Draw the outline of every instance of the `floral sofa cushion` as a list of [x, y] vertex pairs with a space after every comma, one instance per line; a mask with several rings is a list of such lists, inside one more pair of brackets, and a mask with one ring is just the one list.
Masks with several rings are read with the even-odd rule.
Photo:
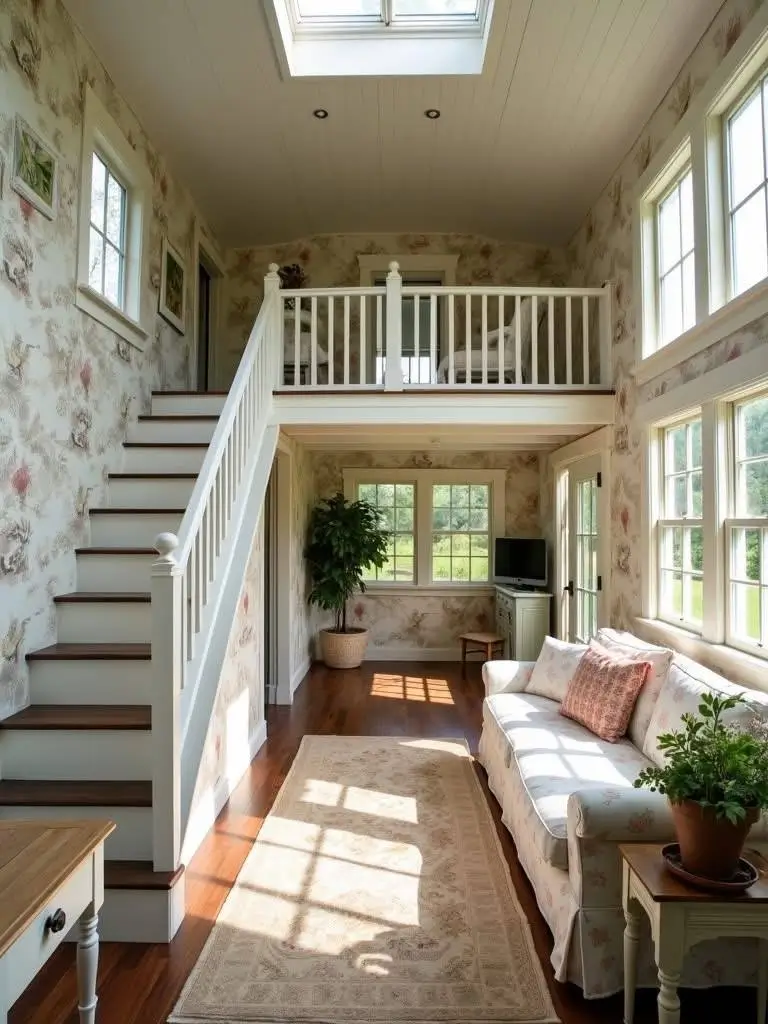
[[550, 636], [546, 636], [541, 650], [525, 689], [529, 693], [548, 698], [560, 702], [564, 700], [570, 683], [589, 645], [570, 643]]
[[610, 651], [620, 656], [649, 662], [652, 667], [640, 692], [630, 719], [628, 735], [637, 748], [643, 749], [644, 740], [661, 689], [666, 679], [673, 656], [673, 650], [652, 644], [629, 633], [603, 627], [597, 633], [596, 640]]
[[568, 868], [568, 851], [566, 827], [568, 798], [571, 793], [584, 790], [629, 789], [640, 770], [649, 766], [649, 760], [626, 739], [613, 743], [602, 740], [577, 723], [563, 717], [556, 701], [524, 692], [520, 693], [501, 693], [486, 697], [483, 713], [505, 734], [508, 750], [505, 760], [511, 770], [517, 770], [536, 814], [531, 816], [532, 840], [542, 857], [553, 866], [563, 869]]

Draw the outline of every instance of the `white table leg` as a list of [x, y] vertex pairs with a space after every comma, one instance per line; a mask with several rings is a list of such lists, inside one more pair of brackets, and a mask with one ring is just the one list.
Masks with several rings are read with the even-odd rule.
[[659, 916], [654, 926], [656, 957], [659, 984], [658, 1007], [658, 1024], [680, 1024], [680, 1003], [678, 992], [685, 947], [685, 917], [680, 908], [667, 904], [658, 907]]
[[757, 1024], [766, 1024], [766, 1003], [768, 995], [768, 941], [764, 940], [760, 940], [758, 946], [758, 978], [757, 1001]]
[[80, 919], [80, 935], [77, 950], [78, 1007], [81, 1024], [95, 1024], [97, 1000], [96, 993], [98, 958], [98, 915], [92, 903], [84, 912]]
[[624, 1024], [633, 1024], [635, 1000], [638, 950], [639, 945], [640, 923], [636, 902], [630, 898], [627, 902], [624, 911], [626, 924], [624, 934]]

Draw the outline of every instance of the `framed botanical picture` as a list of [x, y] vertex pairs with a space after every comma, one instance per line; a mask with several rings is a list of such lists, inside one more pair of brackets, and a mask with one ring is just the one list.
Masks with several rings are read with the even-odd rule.
[[27, 123], [24, 119], [17, 115], [15, 121], [13, 154], [10, 178], [12, 188], [48, 218], [53, 219], [56, 213], [58, 185], [58, 159], [54, 151]]
[[163, 238], [162, 246], [159, 312], [172, 326], [183, 335], [185, 331], [186, 305], [186, 273], [185, 262], [180, 254], [167, 239]]

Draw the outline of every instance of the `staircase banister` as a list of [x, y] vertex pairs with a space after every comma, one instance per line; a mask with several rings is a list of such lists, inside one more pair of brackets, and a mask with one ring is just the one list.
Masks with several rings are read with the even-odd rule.
[[602, 297], [605, 293], [604, 287], [518, 286], [454, 285], [443, 286], [421, 285], [403, 285], [402, 291], [403, 296], [426, 295], [482, 296], [527, 297], [547, 298], [552, 296], [556, 298], [564, 297]]
[[214, 432], [178, 531], [178, 546], [175, 552], [175, 559], [180, 566], [186, 565], [194, 538], [200, 527], [209, 495], [213, 486], [226, 441], [230, 434], [248, 382], [252, 365], [268, 331], [269, 318], [277, 312], [277, 299], [275, 294], [266, 293], [258, 314]]

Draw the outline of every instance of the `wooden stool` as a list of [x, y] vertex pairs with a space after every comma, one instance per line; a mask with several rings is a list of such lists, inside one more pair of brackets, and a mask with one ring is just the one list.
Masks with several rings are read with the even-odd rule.
[[[503, 654], [504, 638], [498, 634], [487, 632], [468, 632], [460, 636], [461, 645], [462, 679], [466, 679], [466, 661], [468, 650], [471, 652], [484, 651], [486, 661], [493, 660], [497, 653], [497, 649], [500, 648], [499, 653]], [[473, 645], [469, 649], [468, 645]]]

